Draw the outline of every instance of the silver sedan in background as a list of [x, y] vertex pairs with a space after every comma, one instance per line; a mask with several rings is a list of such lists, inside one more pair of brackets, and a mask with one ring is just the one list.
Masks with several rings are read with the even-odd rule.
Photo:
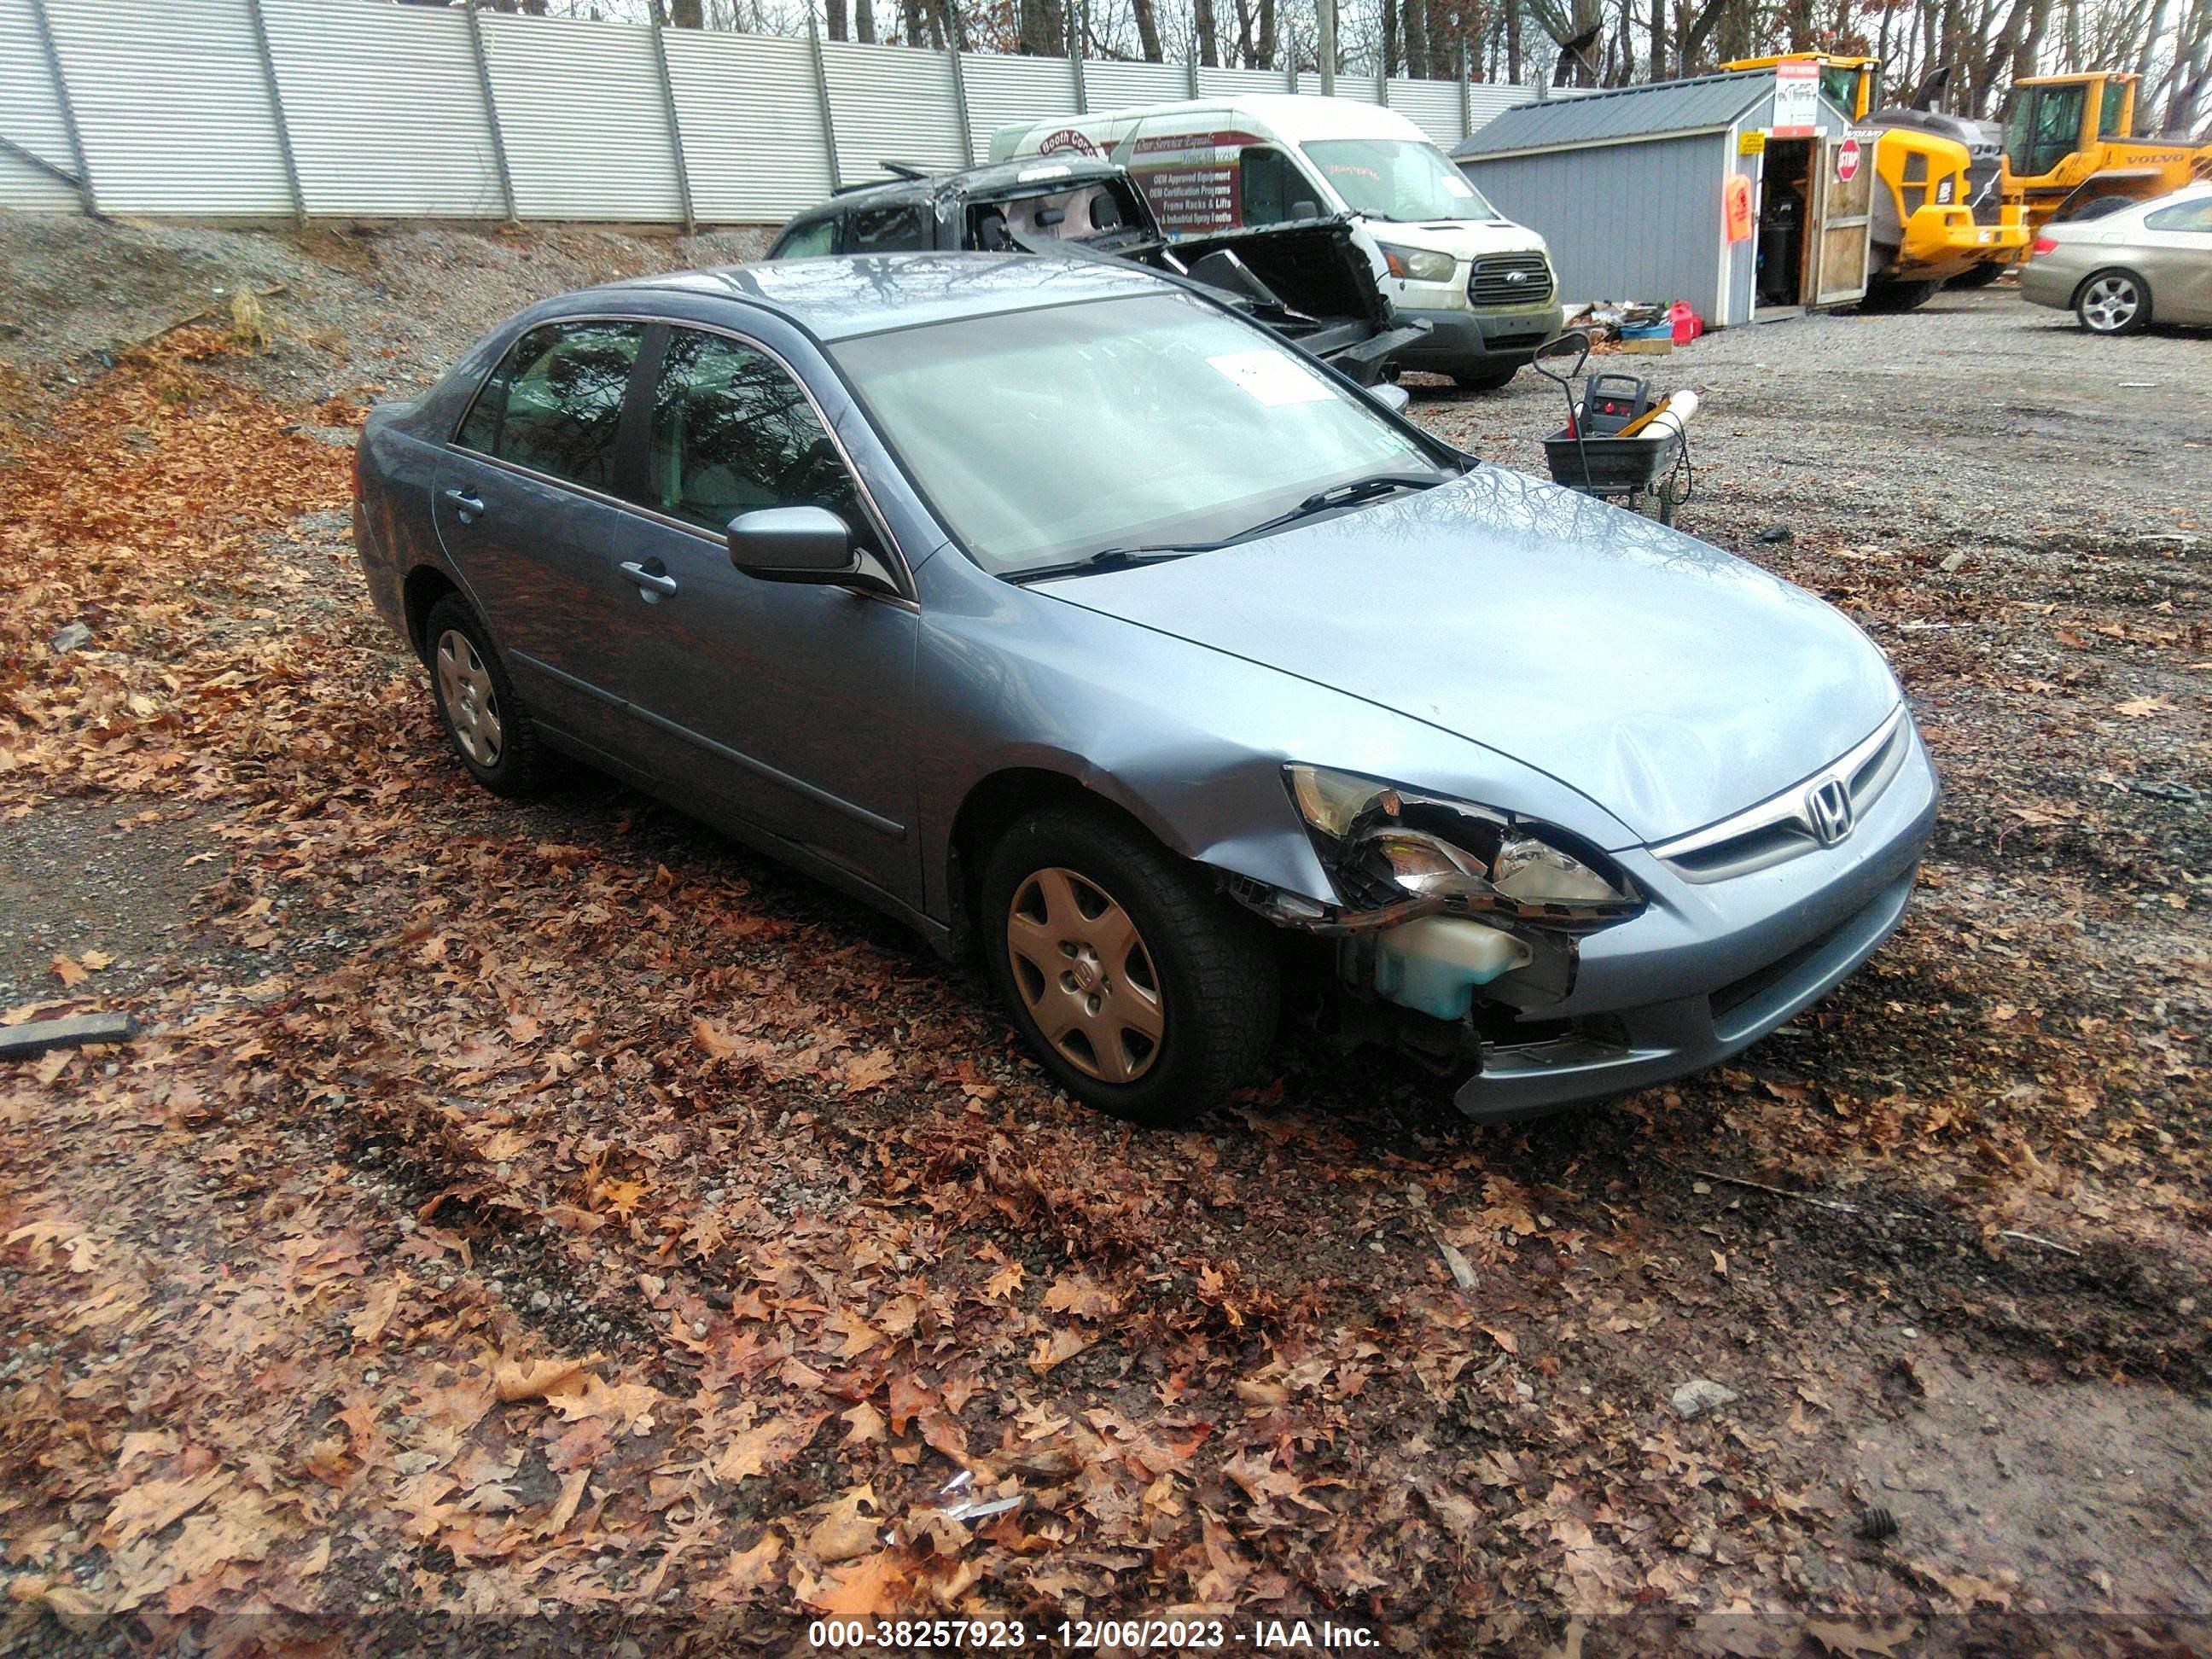
[[2212, 183], [2206, 182], [2147, 203], [2132, 204], [2109, 212], [2048, 224], [2036, 240], [2019, 276], [2021, 295], [2031, 303], [2074, 312], [2085, 330], [2106, 336], [2130, 333], [2153, 322], [2212, 325]]

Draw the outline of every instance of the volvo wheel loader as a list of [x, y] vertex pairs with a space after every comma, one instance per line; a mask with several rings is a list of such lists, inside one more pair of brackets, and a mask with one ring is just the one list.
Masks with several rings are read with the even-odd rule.
[[2169, 193], [2196, 179], [2212, 179], [2212, 147], [2177, 135], [2165, 137], [2136, 136], [2139, 76], [2118, 71], [2089, 71], [2076, 74], [2024, 78], [2013, 84], [2003, 116], [2003, 189], [2007, 201], [2020, 207], [2032, 236], [2053, 218], [2087, 217], [2119, 202], [2149, 199]]

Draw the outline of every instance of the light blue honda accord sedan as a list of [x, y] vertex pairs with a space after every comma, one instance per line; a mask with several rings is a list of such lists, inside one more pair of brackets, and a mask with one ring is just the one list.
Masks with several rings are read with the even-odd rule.
[[948, 955], [980, 949], [1017, 1026], [1071, 1095], [1139, 1122], [1182, 1122], [1253, 1075], [1273, 1039], [1284, 967], [1324, 963], [1346, 1034], [1400, 1045], [1458, 1078], [1456, 1103], [1475, 1117], [1513, 1116], [1680, 1076], [1740, 1050], [1821, 996], [1872, 953], [1902, 916], [1937, 806], [1935, 774], [1884, 656], [1845, 618], [1814, 597], [1684, 534], [1455, 451], [1274, 336], [1167, 277], [1120, 265], [1020, 256], [923, 254], [800, 261], [671, 275], [563, 295], [497, 328], [427, 396], [374, 412], [360, 447], [355, 533], [376, 605], [422, 658], [460, 763], [502, 795], [540, 787], [556, 750], [617, 775], [908, 921]]

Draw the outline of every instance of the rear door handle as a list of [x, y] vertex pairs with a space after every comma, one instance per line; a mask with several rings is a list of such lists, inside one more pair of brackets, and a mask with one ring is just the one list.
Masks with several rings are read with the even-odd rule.
[[658, 603], [658, 598], [674, 595], [678, 590], [678, 583], [669, 576], [652, 571], [637, 562], [624, 562], [618, 567], [622, 573], [641, 590], [641, 595], [650, 603]]
[[459, 517], [465, 525], [471, 522], [486, 510], [483, 500], [462, 489], [447, 489], [443, 497], [455, 507]]

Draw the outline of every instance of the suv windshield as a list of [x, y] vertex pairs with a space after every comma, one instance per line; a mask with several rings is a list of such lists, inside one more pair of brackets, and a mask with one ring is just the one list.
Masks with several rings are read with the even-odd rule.
[[1500, 216], [1442, 153], [1426, 143], [1401, 139], [1347, 139], [1309, 142], [1302, 149], [1334, 189], [1356, 213], [1392, 221], [1492, 220]]
[[844, 341], [830, 349], [917, 483], [979, 564], [998, 574], [1016, 574], [1112, 549], [1207, 542], [1234, 536], [1323, 490], [1387, 471], [1449, 477], [1413, 438], [1301, 354], [1189, 295], [1164, 293], [959, 319]]

